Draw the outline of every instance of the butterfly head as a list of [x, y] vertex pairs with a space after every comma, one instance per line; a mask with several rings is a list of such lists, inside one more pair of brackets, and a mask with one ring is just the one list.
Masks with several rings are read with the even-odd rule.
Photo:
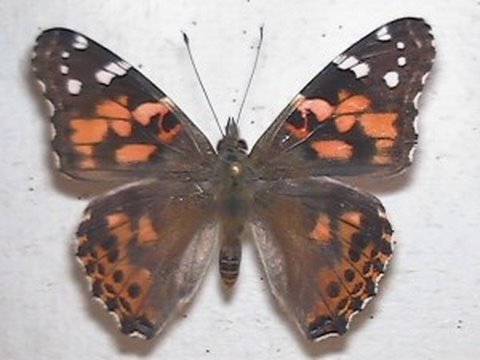
[[238, 125], [233, 118], [229, 118], [225, 130], [225, 134], [221, 140], [217, 143], [217, 152], [223, 166], [228, 171], [222, 173], [235, 177], [239, 176], [243, 171], [243, 163], [247, 156], [248, 147], [245, 141], [239, 137]]
[[225, 134], [222, 139], [218, 142], [217, 147], [217, 151], [221, 158], [223, 158], [228, 162], [233, 161], [237, 158], [244, 157], [247, 153], [248, 147], [245, 141], [239, 137], [239, 133], [238, 126], [234, 119], [230, 117], [227, 122], [225, 130]]

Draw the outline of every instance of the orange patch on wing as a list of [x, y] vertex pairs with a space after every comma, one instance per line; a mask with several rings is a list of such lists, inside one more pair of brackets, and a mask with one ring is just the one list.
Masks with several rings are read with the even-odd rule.
[[375, 142], [375, 146], [378, 151], [378, 153], [373, 157], [372, 161], [377, 164], [381, 165], [392, 164], [392, 160], [390, 151], [394, 144], [394, 140], [388, 139], [380, 139]]
[[130, 221], [129, 220], [125, 221], [127, 222], [121, 223], [112, 229], [111, 228], [110, 234], [116, 236], [119, 241], [121, 242], [130, 240], [133, 234]]
[[71, 141], [76, 144], [87, 143], [97, 143], [101, 142], [106, 135], [108, 131], [108, 125], [106, 120], [100, 119], [93, 119], [89, 120], [85, 119], [73, 119], [70, 124], [71, 127], [74, 131], [71, 137]]
[[149, 157], [156, 149], [156, 145], [142, 144], [129, 144], [123, 146], [117, 150], [116, 150], [115, 154], [115, 158], [118, 163], [126, 164], [134, 162], [143, 162], [147, 161]]
[[138, 316], [137, 315], [139, 311], [144, 311], [145, 305], [146, 305], [144, 299], [149, 293], [153, 280], [151, 272], [147, 268], [130, 267], [126, 269], [121, 269], [127, 274], [128, 278], [125, 285], [123, 283], [121, 294], [122, 301], [119, 302], [119, 306], [116, 312], [121, 316], [127, 314]]
[[354, 95], [341, 102], [335, 110], [335, 114], [346, 114], [363, 112], [368, 109], [371, 103], [370, 99], [362, 95]]
[[316, 322], [319, 317], [331, 315], [331, 311], [328, 306], [328, 303], [322, 299], [316, 301], [313, 305], [313, 310], [309, 312], [308, 313], [306, 317], [307, 324], [312, 324]]
[[356, 121], [356, 119], [354, 115], [342, 115], [335, 119], [335, 124], [338, 131], [342, 133], [349, 131], [354, 125]]
[[77, 242], [78, 240], [78, 243], [80, 246], [85, 244], [88, 240], [88, 237], [85, 235], [81, 235], [83, 236], [78, 237]]
[[[97, 116], [110, 118], [117, 119], [127, 119], [131, 118], [131, 114], [127, 107], [120, 103], [111, 100], [107, 100], [96, 106], [96, 112]], [[120, 101], [122, 100], [122, 96], [119, 100]]]
[[170, 111], [168, 107], [164, 104], [159, 102], [153, 103], [144, 103], [138, 106], [132, 113], [134, 118], [143, 125], [148, 125], [151, 121], [153, 117], [158, 115], [161, 119], [165, 117], [168, 113]]
[[394, 141], [390, 139], [380, 139], [375, 142], [376, 149], [379, 150], [384, 150], [388, 149], [392, 147], [394, 143]]
[[353, 151], [353, 146], [343, 141], [339, 140], [320, 140], [312, 143], [312, 148], [317, 152], [318, 156], [329, 159], [341, 160], [345, 160], [351, 158]]
[[352, 224], [348, 222], [340, 222], [338, 228], [338, 232], [340, 237], [345, 241], [350, 242], [352, 239], [353, 235], [359, 232], [359, 229]]
[[325, 100], [321, 99], [307, 99], [302, 102], [297, 106], [297, 110], [300, 112], [302, 117], [306, 119], [309, 114], [313, 113], [318, 121], [325, 121], [330, 117], [333, 112], [333, 106]]
[[357, 282], [355, 287], [352, 288], [351, 297], [357, 296], [361, 298], [363, 300], [367, 297], [364, 290], [365, 290], [365, 285], [366, 285], [365, 281], [360, 281], [362, 282]]
[[353, 225], [357, 227], [360, 227], [362, 215], [360, 212], [354, 211], [350, 211], [345, 213], [341, 216], [341, 219], [348, 223]]
[[398, 113], [367, 113], [369, 114], [364, 114], [359, 117], [359, 121], [365, 132], [369, 136], [376, 138], [395, 138], [397, 135], [397, 130], [394, 125], [394, 123], [398, 117]]
[[379, 155], [375, 155], [372, 160], [374, 164], [385, 165], [390, 164], [392, 163], [392, 159], [389, 155], [383, 154], [377, 154]]
[[125, 95], [121, 95], [123, 96], [118, 97], [117, 102], [126, 107], [128, 103], [128, 97]]
[[315, 310], [313, 311], [308, 312], [305, 318], [305, 322], [308, 324], [314, 323], [314, 322], [317, 318], [317, 314]]
[[[307, 314], [306, 319], [308, 324], [311, 324], [316, 322], [318, 318], [325, 316], [327, 316], [331, 314], [330, 306], [334, 304], [329, 303], [329, 299], [325, 296], [322, 298], [323, 297], [318, 297], [314, 300], [317, 300], [312, 305], [313, 309]], [[324, 286], [324, 282], [320, 282], [319, 286], [322, 290]]]
[[322, 213], [317, 220], [315, 227], [310, 234], [310, 237], [320, 242], [329, 242], [331, 239], [331, 230], [330, 219], [327, 215], [323, 214]]
[[303, 139], [310, 135], [312, 131], [308, 130], [305, 126], [301, 128], [298, 128], [291, 124], [287, 122], [285, 122], [285, 125], [284, 125], [287, 131], [292, 134], [295, 138], [299, 139]]
[[82, 169], [92, 169], [96, 167], [96, 163], [92, 158], [88, 158], [83, 160], [79, 163], [79, 167]]
[[110, 228], [112, 228], [127, 222], [128, 220], [129, 222], [129, 217], [124, 213], [118, 212], [120, 213], [115, 213], [111, 214], [106, 217], [109, 229]]
[[147, 244], [157, 239], [158, 238], [158, 234], [154, 228], [152, 222], [151, 218], [147, 215], [145, 215], [140, 218], [138, 226], [138, 241], [142, 244]]
[[74, 148], [77, 152], [87, 156], [91, 156], [93, 154], [94, 146], [92, 145], [76, 145], [78, 146], [74, 146]]
[[131, 123], [123, 120], [114, 120], [110, 122], [110, 126], [113, 130], [118, 136], [126, 137], [131, 135], [132, 131], [133, 128]]
[[340, 101], [341, 102], [348, 98], [350, 96], [350, 92], [344, 89], [341, 89], [338, 93], [338, 97]]
[[181, 126], [182, 125], [178, 124], [171, 129], [167, 131], [161, 131], [158, 136], [159, 137], [161, 141], [168, 143], [172, 141], [181, 131]]

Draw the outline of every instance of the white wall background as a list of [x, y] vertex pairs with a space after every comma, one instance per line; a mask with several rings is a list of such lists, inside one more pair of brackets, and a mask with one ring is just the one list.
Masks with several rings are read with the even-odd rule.
[[[294, 359], [310, 358], [335, 359], [480, 359], [480, 185], [480, 162], [478, 156], [480, 140], [480, 2], [476, 0], [401, 1], [264, 1], [256, 0], [108, 1], [77, 0], [28, 1], [0, 0], [0, 207], [0, 359]], [[82, 32], [110, 48], [134, 65], [142, 64], [142, 71], [168, 94], [215, 142], [219, 136], [192, 73], [179, 30], [188, 32], [201, 74], [221, 119], [236, 113], [239, 96], [243, 91], [254, 54], [259, 25], [265, 24], [265, 42], [241, 130], [251, 145], [295, 93], [338, 53], [380, 24], [404, 16], [424, 16], [433, 27], [438, 53], [434, 71], [421, 102], [420, 139], [415, 165], [402, 178], [375, 182], [366, 187], [382, 199], [396, 228], [397, 242], [395, 257], [377, 298], [355, 319], [348, 335], [312, 345], [301, 339], [295, 328], [274, 305], [250, 244], [246, 245], [241, 275], [234, 296], [227, 302], [222, 295], [217, 269], [214, 265], [194, 302], [162, 335], [149, 343], [120, 335], [112, 318], [90, 298], [83, 275], [73, 256], [73, 235], [92, 188], [63, 179], [53, 167], [49, 149], [49, 126], [28, 69], [34, 39], [42, 29], [62, 25]]]

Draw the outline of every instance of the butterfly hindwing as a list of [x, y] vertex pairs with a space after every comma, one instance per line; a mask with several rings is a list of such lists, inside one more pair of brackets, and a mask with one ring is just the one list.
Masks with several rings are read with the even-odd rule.
[[417, 137], [414, 126], [418, 98], [431, 67], [435, 52], [430, 28], [422, 19], [403, 18], [384, 25], [362, 39], [340, 55], [303, 88], [256, 144], [250, 157], [257, 167], [265, 167], [262, 177], [267, 178], [329, 175], [334, 176], [360, 175], [364, 174], [383, 175], [395, 174], [411, 164], [410, 154]]
[[377, 292], [377, 285], [392, 254], [391, 227], [380, 202], [374, 197], [327, 178], [301, 180], [280, 180], [256, 192], [251, 228], [272, 292], [285, 310], [291, 315], [307, 338], [317, 340], [330, 335], [340, 335], [346, 332], [352, 316], [363, 308], [366, 303]]
[[212, 213], [212, 197], [191, 184], [176, 184], [163, 182], [156, 180], [143, 180], [115, 190], [94, 200], [86, 209], [84, 218], [77, 231], [78, 243], [77, 255], [91, 281], [92, 294], [104, 303], [108, 310], [116, 314], [123, 332], [129, 334], [137, 334], [149, 339], [160, 331], [175, 312], [193, 296], [207, 269], [217, 240], [217, 226]]
[[53, 107], [52, 121], [54, 129], [53, 148], [59, 159], [59, 167], [65, 173], [75, 178], [111, 181], [116, 178], [139, 178], [154, 174], [158, 176], [178, 176], [192, 172], [199, 174], [212, 159], [213, 150], [207, 139], [198, 129], [166, 95], [129, 64], [105, 48], [85, 36], [67, 29], [55, 28], [43, 32], [37, 40], [33, 60], [33, 69], [44, 89], [45, 95]]

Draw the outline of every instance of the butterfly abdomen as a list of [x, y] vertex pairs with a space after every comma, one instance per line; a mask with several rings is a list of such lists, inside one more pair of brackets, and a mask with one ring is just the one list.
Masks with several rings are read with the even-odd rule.
[[240, 188], [234, 187], [226, 187], [224, 191], [219, 194], [219, 216], [221, 224], [221, 245], [219, 257], [219, 268], [222, 279], [227, 288], [233, 286], [238, 276], [241, 259], [241, 243], [240, 239], [244, 230], [244, 225], [246, 221], [249, 210], [250, 202], [250, 198], [249, 193], [246, 187], [241, 186]]
[[225, 237], [221, 248], [219, 256], [219, 269], [223, 283], [228, 288], [232, 287], [235, 283], [238, 277], [241, 259], [241, 245], [240, 240], [238, 236], [232, 237]]

